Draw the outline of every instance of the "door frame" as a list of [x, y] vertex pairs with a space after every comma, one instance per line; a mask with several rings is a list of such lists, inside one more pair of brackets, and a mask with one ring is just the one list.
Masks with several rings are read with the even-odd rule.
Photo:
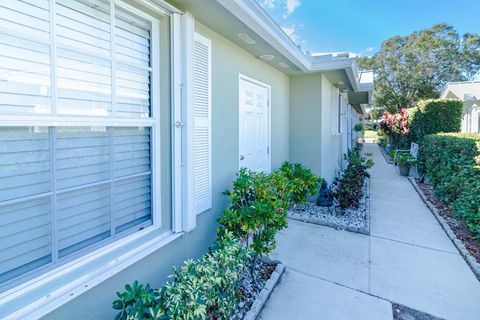
[[241, 114], [242, 110], [240, 101], [241, 89], [241, 82], [246, 81], [262, 87], [267, 89], [267, 135], [266, 139], [267, 143], [267, 172], [271, 172], [271, 152], [272, 154], [271, 142], [271, 86], [261, 81], [241, 73], [239, 73], [238, 92], [238, 117], [239, 115], [238, 122], [239, 125], [238, 130], [239, 135], [238, 138], [238, 155], [237, 157], [239, 170], [241, 167], [240, 162], [241, 146], [240, 142], [241, 134], [241, 128], [240, 124], [241, 118]]

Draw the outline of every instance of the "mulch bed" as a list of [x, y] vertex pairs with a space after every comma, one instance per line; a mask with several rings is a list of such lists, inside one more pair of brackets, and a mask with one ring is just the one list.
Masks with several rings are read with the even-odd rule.
[[417, 184], [422, 191], [426, 196], [429, 201], [437, 208], [439, 213], [444, 219], [459, 240], [463, 242], [468, 252], [475, 258], [478, 263], [480, 263], [480, 242], [477, 238], [475, 234], [469, 229], [465, 222], [454, 217], [452, 215], [450, 207], [436, 198], [434, 191], [432, 186], [424, 183], [417, 182]]
[[257, 297], [264, 287], [267, 281], [269, 280], [277, 265], [272, 263], [268, 263], [258, 259], [255, 259], [253, 275], [249, 266], [240, 279], [240, 294], [239, 301], [235, 315], [230, 318], [232, 320], [239, 320], [244, 318], [244, 317], [250, 310]]
[[392, 304], [393, 314], [394, 320], [443, 320], [440, 318], [438, 318], [428, 314], [412, 309], [402, 305], [396, 304]]

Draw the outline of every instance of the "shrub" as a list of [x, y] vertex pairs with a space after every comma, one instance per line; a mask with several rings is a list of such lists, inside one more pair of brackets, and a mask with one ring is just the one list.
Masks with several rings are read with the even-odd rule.
[[459, 132], [461, 128], [461, 123], [463, 108], [462, 100], [450, 99], [448, 100], [425, 100], [418, 103], [417, 107], [410, 109], [409, 126], [409, 142], [421, 142], [424, 136], [437, 133]]
[[396, 148], [404, 148], [408, 143], [408, 131], [409, 133], [408, 124], [408, 120], [409, 114], [407, 109], [402, 108], [399, 113], [392, 114], [385, 112], [382, 118], [380, 125], [382, 132], [387, 135], [391, 144]]
[[218, 231], [220, 235], [225, 229], [231, 231], [245, 246], [251, 246], [257, 256], [267, 254], [275, 248], [275, 234], [287, 226], [287, 211], [290, 204], [296, 205], [305, 203], [309, 196], [313, 195], [318, 191], [321, 180], [308, 169], [299, 164], [284, 162], [280, 169], [270, 174], [254, 172], [243, 168], [238, 172], [231, 191], [227, 190], [224, 194], [229, 195], [231, 204], [229, 208], [223, 211], [218, 221], [222, 227]]
[[284, 162], [278, 171], [281, 174], [286, 178], [289, 184], [290, 198], [291, 202], [295, 205], [302, 204], [306, 203], [309, 197], [314, 195], [317, 193], [323, 179], [318, 177], [309, 169], [305, 167], [298, 163], [293, 164], [288, 162]]
[[125, 292], [117, 292], [118, 300], [113, 302], [113, 308], [120, 311], [114, 319], [228, 319], [235, 309], [237, 302], [239, 283], [237, 283], [245, 269], [246, 261], [250, 259], [251, 253], [248, 248], [243, 248], [231, 233], [226, 232], [223, 237], [217, 240], [215, 249], [208, 253], [198, 260], [188, 260], [182, 267], [174, 269], [172, 276], [173, 280], [160, 289], [153, 289], [148, 286], [143, 286], [136, 281], [131, 285], [125, 285]]
[[363, 128], [363, 124], [359, 123], [355, 125], [353, 129], [354, 129], [355, 132], [359, 132], [363, 131], [364, 127]]
[[449, 204], [452, 208], [452, 214], [456, 217], [464, 220], [472, 231], [478, 234], [480, 233], [480, 134], [441, 133], [443, 134], [429, 135], [425, 137], [420, 149], [420, 162], [422, 169], [426, 172], [439, 199]]
[[259, 173], [243, 168], [237, 174], [237, 176], [233, 183], [233, 187], [231, 191], [225, 191], [225, 194], [230, 196], [231, 206], [222, 212], [222, 216], [218, 220], [222, 227], [218, 231], [220, 235], [226, 230], [231, 231], [245, 246], [251, 246], [258, 256], [266, 254], [275, 248], [275, 235], [277, 231], [287, 227], [287, 211], [290, 201], [290, 186], [285, 176], [277, 173], [268, 174], [261, 172]]
[[332, 192], [332, 195], [335, 200], [336, 205], [342, 210], [358, 208], [361, 199], [363, 195], [363, 188], [365, 179], [369, 176], [367, 170], [373, 166], [373, 161], [367, 157], [363, 156], [359, 150], [352, 150], [344, 157], [348, 162], [348, 167], [334, 184]]

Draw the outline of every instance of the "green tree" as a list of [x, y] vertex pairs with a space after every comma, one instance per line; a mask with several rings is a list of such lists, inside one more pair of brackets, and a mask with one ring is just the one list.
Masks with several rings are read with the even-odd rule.
[[438, 98], [443, 88], [447, 82], [472, 80], [480, 70], [480, 36], [475, 34], [466, 34], [462, 36], [449, 24], [436, 24], [432, 28], [414, 32], [407, 36], [395, 36], [383, 42], [381, 50], [372, 57], [362, 57], [357, 60], [362, 68], [374, 69], [375, 79], [374, 97], [376, 105], [383, 107], [390, 112], [396, 112], [401, 108], [411, 108], [420, 100]]

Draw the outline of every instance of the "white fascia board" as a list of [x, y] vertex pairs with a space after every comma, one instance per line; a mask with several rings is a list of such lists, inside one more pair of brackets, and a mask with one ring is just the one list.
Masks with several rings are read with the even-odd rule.
[[450, 83], [447, 83], [447, 84], [444, 89], [440, 97], [440, 99], [446, 99], [447, 95], [449, 91]]
[[215, 0], [224, 7], [262, 38], [283, 55], [292, 63], [305, 72], [309, 72], [311, 68], [312, 63], [309, 57], [306, 56], [280, 27], [255, 1], [249, 0]]
[[354, 92], [359, 92], [358, 75], [358, 69], [356, 64], [355, 59], [351, 58], [345, 59], [339, 59], [333, 58], [331, 59], [318, 61], [313, 63], [311, 68], [309, 72], [321, 72], [341, 70], [345, 70], [346, 73]]

